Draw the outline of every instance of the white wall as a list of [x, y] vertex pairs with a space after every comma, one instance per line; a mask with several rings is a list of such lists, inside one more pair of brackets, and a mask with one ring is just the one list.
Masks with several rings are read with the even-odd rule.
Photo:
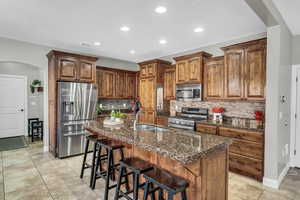
[[293, 58], [293, 65], [295, 65], [300, 64], [300, 35], [296, 35], [298, 36], [294, 36], [293, 39], [293, 54], [292, 52]]

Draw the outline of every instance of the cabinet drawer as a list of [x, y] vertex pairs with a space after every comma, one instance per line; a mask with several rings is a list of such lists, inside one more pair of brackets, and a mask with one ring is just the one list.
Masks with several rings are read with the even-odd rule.
[[196, 125], [196, 131], [203, 133], [214, 134], [216, 135], [217, 133], [217, 128], [216, 126], [206, 125], [198, 123]]
[[255, 142], [259, 143], [263, 143], [263, 132], [253, 131], [246, 130], [234, 129], [222, 127], [220, 127], [219, 130], [219, 134], [222, 136], [234, 138], [246, 140]]
[[258, 159], [263, 160], [264, 151], [263, 146], [263, 144], [246, 141], [239, 140], [237, 139], [233, 139], [232, 143], [230, 146], [229, 150], [232, 154], [233, 153]]
[[243, 156], [232, 153], [230, 153], [229, 156], [229, 170], [236, 173], [250, 177], [257, 179], [257, 180], [262, 181], [263, 175], [263, 161], [256, 159]]

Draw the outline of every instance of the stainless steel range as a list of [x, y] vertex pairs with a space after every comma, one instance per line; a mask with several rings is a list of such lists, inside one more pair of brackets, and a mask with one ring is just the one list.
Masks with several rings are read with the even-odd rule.
[[183, 107], [182, 110], [182, 112], [175, 117], [170, 117], [168, 120], [168, 126], [171, 127], [184, 129], [191, 130], [195, 130], [196, 121], [205, 120], [209, 119], [208, 118], [208, 109], [200, 108], [193, 108]]

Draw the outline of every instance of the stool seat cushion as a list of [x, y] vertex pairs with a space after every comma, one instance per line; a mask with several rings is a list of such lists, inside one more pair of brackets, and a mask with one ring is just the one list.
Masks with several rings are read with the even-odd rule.
[[188, 187], [188, 182], [184, 179], [168, 172], [164, 170], [158, 168], [154, 168], [154, 169], [144, 174], [145, 178], [146, 178], [150, 179], [153, 183], [157, 184], [161, 187], [168, 190], [172, 191], [175, 193], [180, 192], [184, 190]]
[[91, 141], [95, 142], [101, 140], [106, 140], [107, 138], [108, 137], [93, 135], [88, 135], [87, 138]]
[[124, 165], [128, 168], [132, 170], [139, 171], [141, 172], [139, 173], [143, 173], [145, 171], [150, 171], [148, 170], [153, 169], [153, 165], [150, 163], [139, 158], [135, 157], [130, 157], [132, 158], [128, 158], [123, 161], [120, 161], [120, 163]]

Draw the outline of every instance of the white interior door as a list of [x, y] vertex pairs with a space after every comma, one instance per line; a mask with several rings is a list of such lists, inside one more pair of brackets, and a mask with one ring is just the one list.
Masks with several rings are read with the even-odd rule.
[[27, 83], [26, 77], [4, 75], [0, 75], [0, 138], [7, 137], [12, 137], [16, 136], [25, 135], [26, 127], [25, 108], [27, 108], [26, 103], [26, 91]]

